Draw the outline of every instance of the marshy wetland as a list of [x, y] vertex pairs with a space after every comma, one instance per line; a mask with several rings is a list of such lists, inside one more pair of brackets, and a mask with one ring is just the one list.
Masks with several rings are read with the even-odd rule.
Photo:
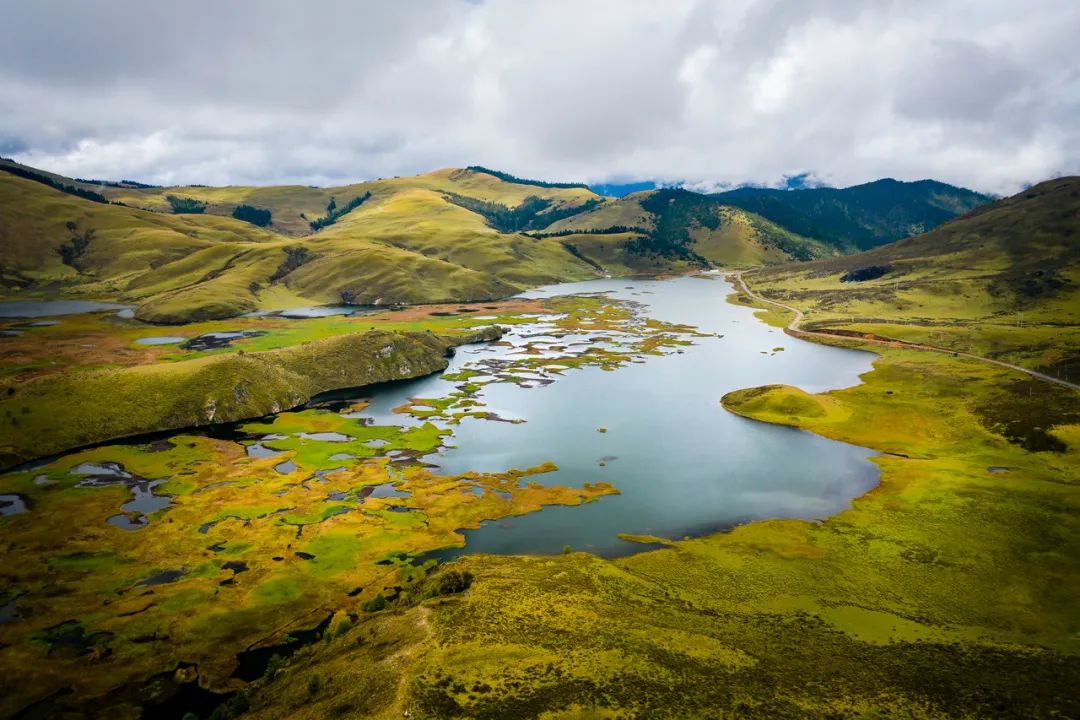
[[[949, 717], [954, 708], [1050, 708], [1070, 706], [1050, 689], [1069, 680], [1072, 614], [1062, 592], [1073, 576], [1075, 425], [1050, 428], [1065, 450], [1034, 452], [983, 424], [990, 398], [1015, 381], [1002, 369], [911, 351], [811, 344], [783, 334], [776, 311], [761, 313], [717, 274], [659, 279], [607, 279], [541, 288], [509, 301], [303, 318], [266, 315], [156, 329], [111, 312], [64, 316], [49, 326], [11, 320], [22, 332], [4, 339], [5, 376], [16, 391], [1, 401], [9, 427], [24, 433], [23, 452], [34, 452], [39, 406], [22, 413], [26, 388], [36, 388], [53, 425], [83, 388], [144, 372], [149, 384], [203, 364], [286, 354], [334, 388], [337, 342], [375, 338], [357, 347], [405, 379], [322, 392], [313, 384], [286, 409], [229, 423], [200, 416], [198, 426], [112, 441], [35, 460], [0, 475], [3, 593], [0, 597], [0, 659], [15, 690], [3, 698], [3, 714], [93, 707], [111, 717], [209, 715], [217, 708], [269, 717], [322, 717], [338, 708], [377, 716], [527, 716], [551, 705], [586, 708], [613, 692], [624, 710], [660, 705], [687, 718], [717, 707], [767, 717], [891, 708], [913, 717]], [[769, 703], [747, 705], [763, 675], [773, 679]], [[1038, 385], [1024, 407], [1050, 407], [1052, 390]], [[777, 651], [777, 634], [798, 639], [805, 652]], [[928, 687], [918, 669], [929, 663], [946, 674]], [[1007, 684], [985, 673], [1004, 664], [1016, 670]], [[247, 386], [225, 384], [238, 403]], [[147, 336], [179, 341], [146, 346]], [[810, 677], [816, 691], [791, 679]]]
[[[435, 562], [463, 552], [559, 554], [565, 546], [617, 557], [757, 519], [776, 517], [826, 518], [874, 485], [878, 475], [868, 450], [738, 418], [719, 407], [723, 392], [750, 384], [790, 382], [821, 390], [855, 384], [874, 355], [786, 339], [743, 308], [723, 302], [731, 286], [717, 275], [657, 280], [605, 280], [544, 288], [506, 306], [428, 309], [428, 317], [450, 330], [499, 323], [506, 331], [497, 341], [459, 346], [442, 374], [317, 395], [302, 407], [261, 418], [109, 443], [26, 464], [0, 476], [5, 505], [3, 657], [23, 681], [4, 707], [13, 710], [67, 689], [52, 679], [76, 672], [75, 698], [105, 696], [122, 705], [139, 682], [183, 663], [197, 667], [200, 684], [219, 693], [234, 689], [252, 673], [241, 660], [247, 650], [288, 645], [293, 634], [335, 615], [374, 610], [418, 591]], [[195, 327], [183, 337], [225, 336], [236, 346], [150, 345], [158, 361], [283, 341], [276, 333], [316, 332], [303, 324], [342, 322], [337, 315], [308, 320], [244, 319], [232, 330]], [[100, 315], [69, 319], [84, 330], [119, 321]], [[149, 333], [118, 322], [133, 349]], [[414, 309], [408, 323], [427, 323]]]

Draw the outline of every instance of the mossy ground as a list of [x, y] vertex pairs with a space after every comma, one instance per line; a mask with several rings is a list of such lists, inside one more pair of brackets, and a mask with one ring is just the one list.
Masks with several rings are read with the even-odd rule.
[[[234, 439], [181, 434], [133, 445], [105, 445], [72, 453], [32, 468], [0, 475], [0, 491], [24, 497], [29, 511], [0, 518], [6, 604], [14, 601], [15, 622], [0, 626], [0, 664], [19, 690], [4, 697], [4, 714], [72, 687], [65, 703], [119, 716], [133, 713], [138, 702], [129, 690], [181, 663], [196, 665], [191, 678], [218, 691], [244, 684], [233, 676], [239, 653], [288, 641], [290, 631], [308, 628], [332, 613], [356, 616], [388, 602], [407, 607], [426, 594], [425, 577], [435, 562], [417, 559], [430, 551], [463, 544], [460, 529], [477, 527], [481, 521], [537, 511], [544, 505], [584, 503], [617, 491], [605, 483], [546, 487], [528, 478], [557, 468], [550, 464], [489, 474], [436, 475], [414, 460], [443, 446], [450, 431], [428, 422], [406, 427], [368, 425], [362, 401], [332, 412], [324, 408], [282, 413], [238, 426]], [[38, 329], [65, 333], [71, 347], [81, 338], [117, 342], [102, 349], [135, 364], [116, 370], [60, 365], [27, 378], [10, 380], [14, 399], [33, 408], [17, 415], [28, 428], [50, 404], [31, 400], [36, 386], [53, 388], [55, 402], [73, 403], [64, 424], [43, 426], [41, 435], [57, 443], [72, 443], [68, 429], [107, 425], [122, 417], [143, 430], [161, 425], [156, 395], [171, 396], [171, 376], [193, 366], [259, 362], [259, 356], [311, 358], [300, 374], [309, 383], [357, 364], [356, 357], [323, 353], [325, 343], [399, 343], [415, 334], [418, 344], [433, 343], [440, 361], [449, 341], [420, 329], [437, 329], [460, 340], [489, 325], [549, 321], [554, 333], [596, 340], [584, 353], [560, 355], [557, 348], [527, 346], [497, 381], [516, 382], [516, 371], [544, 369], [557, 360], [557, 373], [591, 365], [612, 369], [646, 355], [668, 352], [692, 340], [694, 329], [644, 319], [633, 305], [587, 296], [438, 310], [417, 309], [353, 319], [265, 320], [265, 335], [237, 341], [239, 346], [205, 353], [122, 355], [139, 326], [101, 316], [63, 318], [61, 325]], [[148, 487], [169, 504], [152, 512], [124, 506]], [[103, 394], [102, 378], [115, 378], [125, 397]], [[397, 351], [375, 354], [397, 369], [406, 356]], [[205, 323], [178, 331], [192, 336], [223, 327]], [[144, 387], [129, 381], [135, 372], [147, 377]], [[243, 398], [260, 397], [261, 385]], [[200, 388], [220, 386], [209, 378]]]
[[[546, 502], [581, 502], [610, 491], [608, 487], [552, 488], [530, 485], [522, 472], [438, 477], [423, 468], [360, 457], [338, 472], [327, 442], [297, 438], [299, 432], [342, 432], [362, 457], [372, 438], [415, 453], [435, 442], [437, 431], [360, 431], [327, 412], [279, 415], [276, 458], [248, 458], [238, 442], [193, 437], [165, 450], [100, 448], [56, 461], [47, 471], [4, 475], [2, 491], [25, 495], [31, 510], [2, 520], [6, 603], [14, 599], [20, 622], [0, 626], [1, 657], [11, 688], [3, 713], [75, 682], [74, 702], [121, 714], [92, 698], [188, 657], [198, 663], [199, 681], [219, 688], [231, 674], [236, 655], [221, 649], [281, 642], [291, 629], [312, 627], [333, 612], [332, 630], [248, 690], [251, 717], [568, 717], [788, 717], [1027, 718], [1080, 716], [1080, 616], [1075, 599], [1080, 589], [1080, 425], [1076, 392], [948, 354], [874, 347], [882, 356], [856, 387], [815, 396], [783, 385], [730, 393], [723, 405], [751, 421], [777, 422], [874, 449], [882, 483], [847, 510], [823, 522], [768, 521], [611, 562], [581, 552], [542, 558], [467, 556], [445, 567], [475, 578], [469, 590], [429, 599], [408, 589], [424, 575], [406, 554], [440, 546], [480, 519], [536, 509]], [[1045, 232], [1022, 232], [1062, 281], [999, 292], [993, 282], [1009, 280], [1011, 238], [986, 245], [1007, 217], [978, 215], [987, 225], [972, 233], [948, 230], [961, 246], [935, 269], [899, 244], [907, 279], [880, 278], [854, 289], [838, 280], [847, 259], [754, 275], [754, 289], [808, 310], [807, 326], [853, 332], [834, 341], [858, 347], [861, 329], [884, 335], [938, 333], [959, 350], [989, 351], [1030, 366], [1065, 368], [1075, 358], [1076, 311], [1073, 256], [1048, 249]], [[131, 495], [126, 487], [77, 488], [69, 470], [81, 462], [114, 461], [147, 478], [168, 476], [173, 506], [152, 515], [146, 528], [128, 532], [105, 523]], [[391, 483], [409, 497], [359, 497], [375, 483]], [[1023, 304], [1027, 326], [1009, 329], [1016, 303], [1030, 291], [1044, 294]], [[136, 585], [158, 573], [180, 569], [187, 573], [161, 585]], [[958, 272], [975, 260], [990, 281]], [[786, 324], [783, 313], [768, 311], [769, 322]]]
[[[421, 466], [389, 462], [387, 452], [422, 455], [439, 447], [446, 432], [429, 425], [407, 428], [381, 427], [325, 410], [279, 414], [272, 423], [245, 425], [245, 432], [272, 435], [262, 443], [278, 453], [268, 457], [247, 456], [243, 443], [188, 435], [145, 446], [105, 446], [76, 453], [32, 470], [0, 476], [2, 491], [21, 494], [31, 510], [1, 519], [4, 587], [15, 590], [17, 622], [1, 626], [0, 662], [12, 689], [1, 704], [6, 715], [65, 686], [74, 686], [77, 702], [172, 669], [178, 661], [197, 664], [201, 683], [221, 690], [228, 686], [238, 653], [257, 645], [279, 643], [289, 629], [314, 624], [311, 618], [341, 610], [357, 613], [366, 601], [406, 591], [426, 574], [410, 559], [431, 550], [464, 543], [458, 529], [476, 527], [483, 520], [536, 511], [546, 504], [577, 504], [614, 491], [610, 486], [547, 487], [528, 481], [530, 475], [556, 469], [550, 465], [502, 473], [437, 476]], [[131, 498], [131, 485], [87, 486], [81, 481], [108, 462], [142, 479], [171, 478], [155, 490], [170, 496], [169, 506], [150, 515], [141, 529], [126, 530], [109, 523]], [[66, 623], [76, 623], [87, 640], [69, 648], [48, 634]], [[180, 573], [159, 585], [151, 578], [167, 570]], [[393, 486], [393, 493], [370, 493], [373, 488]]]
[[[1048, 430], [1068, 446], [1063, 452], [1032, 452], [997, 432], [979, 407], [1013, 380], [1008, 371], [934, 354], [886, 350], [860, 386], [816, 396], [782, 386], [731, 393], [724, 406], [747, 417], [792, 425], [880, 451], [881, 484], [846, 511], [823, 522], [768, 521], [611, 562], [581, 553], [541, 558], [466, 556], [453, 564], [477, 577], [467, 594], [365, 621], [336, 641], [294, 659], [288, 668], [252, 695], [252, 707], [260, 717], [313, 717], [354, 711], [372, 717], [523, 717], [903, 717], [916, 718], [1073, 716], [1080, 710], [1080, 613], [1072, 599], [1080, 586], [1080, 426], [1073, 420]], [[312, 673], [321, 676], [325, 690], [310, 698], [304, 688]], [[399, 691], [368, 692], [375, 685]]]

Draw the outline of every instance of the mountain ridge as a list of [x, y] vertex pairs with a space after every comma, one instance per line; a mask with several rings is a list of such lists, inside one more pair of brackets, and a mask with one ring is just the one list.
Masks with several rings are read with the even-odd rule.
[[[2, 294], [70, 295], [118, 300], [137, 305], [136, 317], [149, 322], [174, 323], [227, 317], [283, 304], [414, 304], [489, 300], [512, 295], [532, 286], [609, 275], [678, 271], [715, 266], [743, 266], [815, 259], [847, 251], [849, 247], [792, 230], [791, 226], [713, 196], [672, 188], [639, 191], [616, 199], [600, 196], [582, 184], [529, 180], [481, 167], [445, 168], [414, 176], [379, 179], [326, 188], [299, 186], [158, 187], [129, 181], [94, 184], [0, 160], [0, 249]], [[903, 218], [919, 210], [900, 209]]]

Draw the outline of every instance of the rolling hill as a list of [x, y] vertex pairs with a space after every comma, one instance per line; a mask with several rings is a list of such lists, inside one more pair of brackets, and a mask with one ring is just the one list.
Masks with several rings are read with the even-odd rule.
[[[6, 295], [75, 295], [116, 299], [138, 305], [137, 316], [147, 321], [168, 323], [226, 317], [277, 305], [344, 302], [382, 304], [483, 300], [511, 295], [530, 285], [593, 277], [597, 271], [554, 240], [539, 240], [490, 228], [482, 216], [445, 200], [445, 194], [492, 203], [521, 204], [530, 195], [544, 198], [546, 211], [579, 205], [593, 196], [587, 189], [535, 188], [505, 182], [479, 172], [445, 170], [412, 178], [387, 180], [340, 188], [151, 188], [100, 186], [59, 179], [65, 186], [102, 194], [108, 202], [97, 202], [34, 179], [0, 172], [0, 258]], [[329, 199], [362, 198], [363, 203], [314, 233], [309, 225], [302, 239], [288, 233], [301, 231], [300, 224], [328, 215]], [[240, 203], [270, 210], [274, 222], [266, 229], [227, 216]], [[192, 201], [201, 212], [173, 214], [169, 197]]]
[[808, 311], [802, 327], [844, 333], [867, 333], [967, 351], [1057, 373], [1070, 373], [1080, 378], [1080, 177], [1065, 177], [1041, 183], [1019, 194], [979, 208], [930, 232], [862, 253], [754, 272], [751, 276], [754, 286], [770, 298], [783, 300]]
[[[779, 263], [825, 257], [850, 248], [850, 243], [800, 234], [785, 224], [714, 197], [677, 189], [645, 191], [618, 198], [601, 197], [583, 185], [526, 180], [477, 166], [333, 187], [156, 187], [128, 181], [112, 182], [71, 179], [0, 159], [0, 286], [5, 296], [36, 297], [74, 296], [116, 300], [137, 305], [136, 317], [149, 322], [174, 323], [229, 317], [259, 309], [338, 302], [382, 305], [478, 301], [510, 296], [530, 286], [609, 275]], [[893, 186], [883, 184], [859, 222], [888, 226], [890, 217], [918, 217], [924, 201], [898, 189], [893, 208], [886, 199]], [[935, 218], [966, 208], [964, 203], [941, 200]]]

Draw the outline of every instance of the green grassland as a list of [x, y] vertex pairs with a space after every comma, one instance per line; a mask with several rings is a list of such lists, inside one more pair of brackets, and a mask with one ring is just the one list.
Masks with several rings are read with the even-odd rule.
[[455, 344], [498, 337], [495, 327], [471, 334], [448, 338], [429, 333], [396, 334], [378, 331], [347, 334], [284, 348], [247, 353], [243, 351], [179, 361], [83, 372], [51, 374], [10, 385], [0, 401], [0, 429], [4, 438], [0, 451], [0, 468], [71, 448], [154, 431], [171, 430], [262, 416], [300, 405], [321, 392], [425, 375], [445, 368], [447, 352]]
[[[455, 412], [486, 414], [475, 390], [483, 383], [520, 381], [517, 375], [546, 367], [561, 373], [588, 366], [611, 370], [654, 354], [676, 352], [693, 340], [693, 328], [643, 319], [633, 306], [593, 295], [490, 305], [484, 318], [407, 310], [363, 317], [298, 320], [246, 318], [244, 328], [261, 327], [266, 334], [236, 340], [236, 347], [210, 351], [152, 348], [148, 357], [107, 356], [120, 348], [102, 348], [100, 358], [134, 362], [123, 369], [53, 369], [8, 385], [5, 435], [33, 454], [151, 427], [188, 426], [266, 415], [214, 436], [181, 434], [87, 448], [0, 475], [0, 494], [22, 497], [28, 511], [0, 517], [3, 605], [13, 607], [19, 621], [0, 625], [0, 663], [13, 688], [0, 699], [0, 714], [49, 714], [52, 707], [110, 717], [156, 716], [155, 706], [190, 682], [217, 693], [232, 693], [265, 671], [249, 669], [244, 658], [254, 648], [286, 654], [317, 625], [326, 639], [345, 635], [353, 621], [369, 612], [460, 592], [472, 580], [467, 574], [435, 573], [424, 553], [465, 543], [460, 531], [488, 520], [538, 511], [547, 504], [575, 505], [618, 492], [606, 483], [546, 487], [530, 478], [557, 469], [552, 463], [494, 473], [435, 474], [417, 459], [445, 446]], [[367, 402], [283, 412], [320, 389], [368, 384], [442, 369], [449, 345], [496, 338], [496, 325], [533, 321], [548, 317], [561, 333], [595, 333], [595, 347], [578, 354], [553, 339], [532, 342], [491, 380], [464, 372], [449, 398], [422, 400], [445, 410], [438, 427], [420, 410], [412, 426], [375, 425], [362, 414]], [[36, 329], [72, 341], [119, 337], [125, 345], [148, 327], [97, 315]], [[127, 505], [139, 483], [169, 501], [154, 512]], [[177, 331], [194, 335], [222, 326], [203, 322]], [[132, 475], [126, 482], [114, 478], [116, 468]]]
[[[347, 411], [305, 410], [246, 424], [241, 440], [179, 435], [164, 443], [91, 447], [0, 478], [0, 493], [21, 495], [30, 511], [2, 517], [0, 607], [13, 606], [20, 622], [0, 624], [0, 662], [10, 691], [0, 696], [0, 715], [73, 711], [111, 717], [153, 717], [157, 703], [193, 684], [233, 695], [216, 716], [283, 717], [656, 718], [759, 717], [1047, 718], [1080, 716], [1080, 512], [1080, 393], [970, 358], [862, 343], [862, 335], [910, 339], [1067, 374], [1077, 361], [1077, 179], [1054, 180], [912, 239], [868, 253], [747, 272], [753, 290], [806, 311], [804, 328], [833, 332], [831, 342], [881, 353], [859, 386], [816, 395], [784, 385], [745, 389], [716, 400], [748, 422], [774, 422], [873, 449], [882, 482], [844, 512], [820, 522], [766, 521], [613, 561], [574, 551], [554, 557], [465, 556], [434, 571], [424, 552], [463, 543], [459, 529], [556, 504], [578, 504], [615, 492], [611, 486], [549, 487], [528, 480], [554, 466], [445, 477], [409, 460], [440, 446], [447, 432], [423, 420], [486, 416], [467, 372], [450, 398], [419, 398], [398, 410], [422, 421], [411, 428], [370, 426]], [[322, 390], [441, 369], [446, 350], [478, 327], [555, 313], [561, 330], [621, 330], [635, 325], [629, 308], [596, 298], [491, 304], [484, 322], [456, 310], [458, 301], [503, 296], [530, 284], [611, 274], [688, 270], [706, 259], [738, 265], [834, 250], [747, 213], [682, 195], [646, 193], [610, 201], [530, 235], [497, 232], [479, 215], [444, 199], [445, 192], [512, 206], [538, 195], [558, 206], [587, 204], [589, 191], [505, 182], [484, 172], [451, 170], [330, 190], [308, 188], [273, 196], [270, 188], [96, 188], [114, 200], [151, 209], [97, 203], [0, 172], [0, 262], [6, 297], [93, 297], [138, 303], [140, 319], [180, 323], [166, 332], [187, 338], [218, 330], [261, 330], [226, 350], [201, 352], [133, 343], [162, 330], [106, 315], [68, 318], [49, 328], [9, 322], [23, 334], [4, 339], [0, 421], [7, 462], [108, 437], [280, 411]], [[563, 358], [526, 347], [518, 367], [611, 368], [693, 341], [693, 329], [646, 323], [617, 348]], [[342, 300], [453, 304], [381, 315], [307, 320], [229, 318], [243, 310]], [[170, 506], [140, 519], [127, 484], [82, 485], [86, 464], [116, 463], [170, 496]], [[342, 205], [353, 192], [372, 196], [334, 224], [309, 235], [288, 213], [322, 216], [331, 195]], [[296, 649], [300, 635], [321, 640], [241, 677], [246, 650]], [[273, 209], [269, 231], [225, 217], [240, 202]], [[204, 214], [167, 215], [169, 193], [209, 203]], [[652, 223], [620, 233], [594, 233], [615, 220]], [[274, 458], [249, 455], [246, 446], [263, 433]], [[842, 275], [887, 266], [877, 279], [843, 282]], [[786, 313], [763, 308], [764, 320], [783, 326]], [[396, 493], [372, 498], [368, 489], [389, 484]], [[124, 531], [117, 518], [146, 525]]]
[[[746, 276], [754, 289], [767, 297], [805, 309], [802, 329], [875, 335], [977, 354], [1080, 380], [1080, 244], [1076, 219], [1080, 209], [1080, 178], [1063, 178], [1039, 184], [1016, 196], [983, 207], [923, 235], [857, 255], [827, 259], [801, 265], [757, 271]], [[843, 282], [844, 274], [872, 267], [888, 269], [880, 278]]]
[[[138, 205], [144, 209], [97, 203], [72, 196], [27, 179], [0, 172], [0, 254], [6, 298], [80, 296], [136, 303], [139, 320], [173, 324], [228, 317], [281, 304], [283, 296], [298, 304], [343, 302], [386, 305], [487, 300], [509, 296], [530, 285], [594, 277], [597, 271], [556, 242], [500, 233], [488, 227], [480, 216], [447, 202], [441, 193], [454, 192], [496, 202], [519, 203], [530, 195], [545, 196], [557, 207], [578, 205], [592, 197], [588, 190], [531, 188], [470, 171], [442, 171], [418, 177], [380, 181], [331, 190], [296, 189], [310, 219], [322, 215], [329, 198], [371, 192], [371, 199], [324, 230], [298, 239], [222, 216], [241, 202], [271, 209], [277, 218], [287, 216], [291, 206], [276, 204], [295, 197], [290, 188], [196, 188], [174, 189], [102, 188], [115, 201]], [[167, 215], [167, 194], [209, 202], [206, 214]]]
[[[1072, 600], [1080, 583], [1080, 486], [1080, 417], [1052, 413], [1039, 418], [1068, 448], [1061, 452], [1032, 451], [1001, 433], [990, 409], [1003, 400], [1024, 403], [1029, 411], [1047, 407], [1062, 390], [991, 366], [917, 351], [887, 350], [858, 387], [815, 396], [782, 386], [735, 392], [724, 398], [725, 408], [756, 420], [779, 422], [877, 450], [882, 483], [846, 511], [823, 522], [768, 521], [611, 562], [583, 553], [540, 558], [468, 556], [449, 566], [476, 576], [468, 594], [380, 612], [337, 638], [295, 657], [287, 667], [250, 694], [253, 717], [314, 717], [353, 713], [376, 717], [537, 717], [898, 717], [919, 718], [1072, 716], [1079, 708], [1080, 613]], [[312, 696], [306, 686], [315, 674], [324, 688]]]
[[[827, 341], [881, 353], [856, 387], [814, 395], [793, 387], [769, 386], [732, 392], [721, 400], [726, 409], [751, 421], [783, 424], [875, 450], [882, 482], [845, 511], [822, 522], [767, 521], [610, 562], [581, 552], [552, 557], [467, 556], [446, 567], [475, 577], [467, 592], [375, 612], [324, 644], [299, 653], [273, 677], [257, 682], [244, 699], [253, 717], [429, 717], [658, 718], [757, 717], [1048, 718], [1080, 715], [1080, 611], [1074, 600], [1080, 584], [1080, 392], [976, 360], [897, 346], [865, 345], [856, 331]], [[925, 235], [870, 254], [757, 272], [749, 276], [754, 290], [807, 311], [806, 326], [840, 330], [857, 329], [859, 315], [872, 312], [879, 328], [947, 328], [958, 350], [998, 350], [1019, 362], [1041, 367], [1071, 347], [1077, 305], [1070, 286], [1076, 249], [1075, 179], [1049, 182]], [[839, 275], [885, 261], [902, 270], [899, 300], [889, 279], [841, 283]], [[1012, 332], [990, 319], [1013, 312], [1018, 301], [1037, 323]], [[1063, 280], [1031, 289], [1032, 267]], [[787, 324], [785, 313], [772, 308], [761, 313], [774, 325]]]
[[[476, 527], [482, 520], [538, 511], [544, 504], [576, 505], [615, 491], [603, 482], [574, 488], [540, 485], [529, 478], [556, 469], [552, 464], [502, 473], [438, 476], [415, 464], [392, 465], [368, 445], [373, 439], [382, 443], [379, 454], [392, 450], [425, 455], [441, 445], [444, 433], [430, 424], [407, 429], [374, 426], [324, 410], [278, 415], [273, 424], [247, 426], [248, 432], [275, 432], [283, 453], [274, 457], [247, 457], [243, 443], [182, 435], [144, 446], [105, 446], [69, 455], [33, 470], [0, 476], [5, 491], [20, 492], [33, 510], [0, 519], [3, 530], [4, 603], [15, 600], [21, 621], [0, 626], [0, 659], [7, 681], [0, 708], [4, 717], [71, 688], [69, 701], [103, 717], [135, 717], [139, 702], [150, 704], [181, 661], [198, 667], [189, 677], [221, 692], [244, 682], [234, 677], [241, 654], [252, 647], [288, 644], [289, 631], [313, 626], [343, 607], [353, 609], [410, 591], [421, 592], [428, 564], [413, 565], [411, 557], [464, 542], [458, 529]], [[107, 462], [144, 479], [172, 477], [159, 488], [169, 496], [169, 507], [145, 517], [124, 507], [132, 493], [126, 483], [89, 487], [80, 479]], [[332, 429], [352, 439], [329, 443], [308, 436]], [[114, 523], [122, 516], [142, 525], [123, 530]], [[390, 497], [370, 493], [379, 487], [394, 487]], [[344, 448], [353, 459], [334, 458]]]

